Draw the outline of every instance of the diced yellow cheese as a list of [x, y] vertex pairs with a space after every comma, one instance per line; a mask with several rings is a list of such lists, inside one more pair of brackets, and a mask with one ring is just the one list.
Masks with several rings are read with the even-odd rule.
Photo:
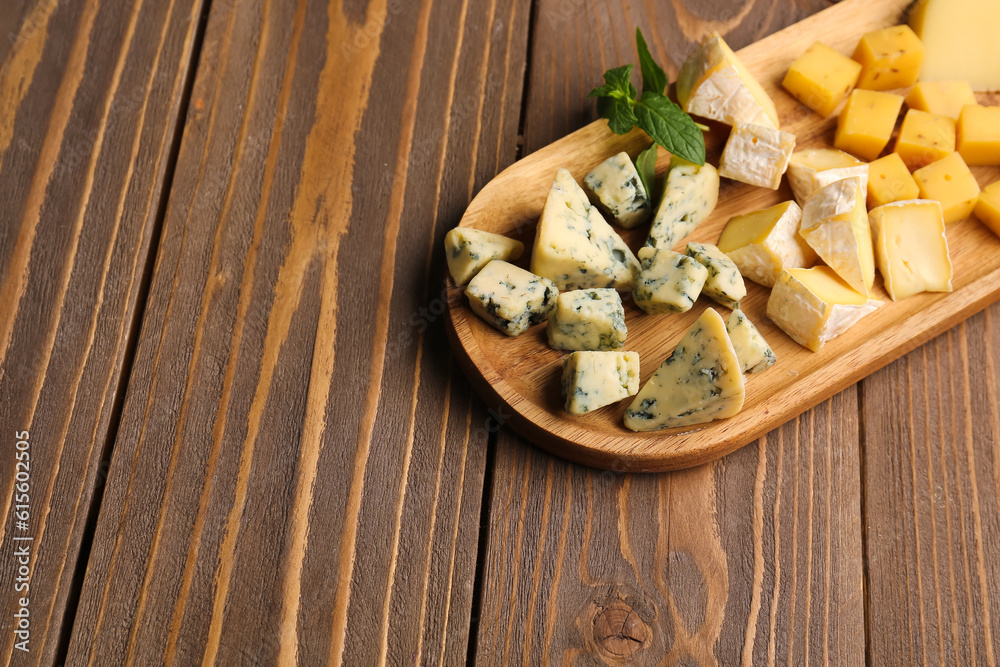
[[795, 135], [768, 127], [736, 121], [720, 159], [718, 173], [722, 176], [755, 186], [777, 189], [785, 172], [796, 141]]
[[910, 109], [904, 117], [893, 151], [899, 154], [903, 161], [910, 170], [915, 170], [942, 158], [955, 150], [956, 140], [956, 123], [953, 118]]
[[979, 196], [975, 210], [975, 214], [979, 220], [983, 222], [993, 233], [1000, 237], [1000, 180], [986, 187]]
[[854, 88], [862, 69], [860, 64], [820, 42], [816, 42], [794, 61], [783, 79], [782, 86], [799, 101], [824, 117], [830, 116]]
[[924, 48], [920, 40], [910, 27], [905, 24], [867, 33], [861, 39], [852, 57], [862, 65], [862, 71], [857, 84], [859, 88], [874, 90], [886, 90], [909, 86], [917, 80], [924, 57]]
[[705, 38], [684, 63], [678, 75], [676, 86], [677, 95], [681, 106], [686, 112], [732, 125], [737, 121], [768, 126], [778, 129], [780, 125], [776, 107], [768, 95], [717, 32]]
[[861, 294], [869, 295], [874, 279], [874, 257], [869, 223], [862, 191], [858, 179], [847, 179], [835, 182], [821, 189], [808, 200], [804, 208], [800, 234], [826, 264], [839, 274], [842, 279]]
[[875, 208], [870, 213], [870, 220], [875, 238], [876, 259], [879, 271], [883, 277], [886, 289], [892, 299], [898, 301], [925, 291], [952, 292], [952, 270], [941, 204], [932, 200], [910, 200], [897, 202]]
[[783, 271], [770, 295], [767, 306], [767, 316], [795, 341], [813, 351], [818, 351], [826, 341], [839, 335], [880, 305], [879, 301], [871, 299], [859, 293], [842, 280], [829, 266], [818, 266], [807, 269], [787, 269]]
[[637, 352], [595, 351], [576, 351], [563, 359], [562, 389], [566, 411], [575, 415], [581, 415], [613, 403], [637, 393], [640, 379], [639, 368], [639, 356]]
[[918, 0], [910, 15], [909, 23], [924, 44], [925, 56], [919, 79], [927, 81], [960, 79], [968, 81], [975, 91], [1000, 91], [1000, 42], [996, 29], [1000, 22], [1000, 3], [995, 0]]
[[897, 201], [915, 199], [919, 196], [919, 188], [902, 159], [897, 153], [891, 153], [868, 164], [869, 174], [867, 193], [867, 204], [869, 208], [880, 206]]
[[942, 204], [944, 220], [947, 224], [965, 219], [971, 214], [976, 204], [980, 191], [977, 180], [958, 153], [955, 152], [914, 172], [913, 176], [919, 187], [921, 199], [934, 199]]
[[976, 97], [971, 87], [967, 81], [921, 81], [916, 84], [905, 98], [906, 104], [913, 109], [958, 119], [963, 106], [970, 104], [976, 104]]
[[968, 165], [1000, 165], [1000, 107], [987, 107], [975, 105], [968, 105], [963, 108], [957, 126], [957, 150]]
[[856, 89], [851, 94], [839, 117], [834, 143], [835, 147], [867, 160], [874, 160], [888, 144], [903, 102], [903, 97], [890, 93]]
[[448, 232], [445, 237], [445, 251], [449, 271], [456, 285], [463, 285], [473, 278], [491, 259], [517, 260], [523, 252], [523, 243], [498, 234], [470, 228], [456, 227]]
[[790, 158], [787, 174], [789, 183], [800, 207], [818, 189], [835, 181], [853, 177], [859, 178], [862, 184], [862, 189], [866, 189], [869, 171], [868, 164], [840, 150], [823, 148], [819, 149], [812, 148], [794, 152]]
[[793, 201], [787, 201], [764, 210], [734, 217], [729, 220], [718, 241], [718, 246], [736, 265], [743, 276], [767, 287], [772, 287], [784, 268], [801, 268], [811, 266], [816, 260], [816, 254], [798, 233], [802, 215], [801, 208]]

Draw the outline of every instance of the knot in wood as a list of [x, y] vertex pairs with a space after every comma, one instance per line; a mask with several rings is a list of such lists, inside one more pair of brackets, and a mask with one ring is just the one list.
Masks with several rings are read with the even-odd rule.
[[607, 658], [614, 662], [630, 658], [646, 647], [651, 637], [651, 632], [649, 627], [629, 604], [618, 599], [607, 606], [598, 606], [593, 622], [593, 636], [597, 649]]

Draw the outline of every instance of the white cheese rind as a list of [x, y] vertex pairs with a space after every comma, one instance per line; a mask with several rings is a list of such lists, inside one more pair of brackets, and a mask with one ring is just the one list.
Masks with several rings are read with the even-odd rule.
[[[718, 246], [736, 265], [743, 276], [766, 287], [772, 287], [784, 268], [804, 268], [812, 265], [816, 258], [815, 253], [798, 234], [803, 210], [793, 201], [788, 201], [766, 210], [732, 218], [728, 223], [719, 240]], [[766, 224], [772, 225], [765, 233], [755, 232], [756, 238], [746, 239], [749, 234], [739, 230], [745, 219], [756, 218], [753, 228], [759, 230]], [[760, 216], [770, 216], [766, 221]]]
[[632, 228], [648, 221], [652, 211], [652, 206], [635, 166], [628, 154], [623, 151], [601, 163], [584, 177], [584, 186], [593, 193], [602, 212], [616, 221], [618, 225], [624, 228]]
[[693, 425], [733, 416], [742, 408], [745, 392], [741, 366], [723, 320], [715, 310], [708, 308], [688, 330], [673, 351], [639, 392], [626, 411], [624, 421], [626, 427], [634, 431], [648, 431]]
[[851, 178], [858, 178], [861, 184], [862, 192], [867, 192], [869, 169], [867, 164], [842, 151], [835, 149], [804, 149], [793, 153], [788, 164], [787, 178], [797, 202], [800, 206], [804, 206], [809, 197], [821, 188], [836, 181]]
[[471, 309], [486, 322], [509, 336], [517, 336], [534, 324], [544, 321], [555, 306], [558, 290], [552, 282], [502, 260], [491, 260], [472, 280], [464, 291], [469, 300]]
[[952, 292], [953, 266], [950, 257], [941, 203], [933, 200], [906, 200], [887, 204], [873, 209], [868, 214], [875, 239], [876, 261], [887, 291], [895, 302], [926, 291]]
[[706, 295], [722, 305], [734, 309], [739, 308], [739, 302], [747, 293], [744, 281], [735, 263], [715, 246], [710, 244], [688, 243], [686, 249], [686, 254], [700, 263], [709, 271], [702, 292]]
[[645, 245], [658, 248], [670, 249], [688, 235], [702, 222], [707, 219], [717, 205], [719, 189], [719, 172], [710, 164], [699, 166], [674, 157], [665, 180], [663, 195], [658, 205]]
[[566, 350], [614, 350], [622, 348], [627, 334], [623, 304], [618, 293], [611, 287], [564, 292], [558, 295], [555, 308], [550, 315], [547, 324], [547, 335], [550, 348]]
[[834, 182], [818, 190], [806, 203], [803, 212], [800, 234], [826, 264], [835, 270], [849, 285], [862, 294], [869, 295], [874, 279], [874, 254], [870, 227], [865, 206], [865, 193], [860, 188], [860, 179], [852, 178]]
[[638, 306], [649, 314], [660, 314], [672, 312], [684, 312], [690, 309], [701, 292], [709, 273], [707, 268], [691, 257], [666, 249], [644, 247], [639, 250], [641, 268], [633, 293], [633, 298]]
[[739, 309], [734, 309], [726, 323], [726, 328], [734, 347], [737, 356], [740, 362], [742, 373], [756, 373], [767, 369], [776, 362], [776, 355], [750, 319]]
[[721, 156], [718, 172], [720, 176], [756, 186], [774, 190], [779, 187], [795, 146], [795, 135], [769, 127], [737, 121], [734, 125]]
[[639, 269], [638, 261], [627, 245], [604, 219], [596, 207], [590, 204], [586, 194], [567, 170], [560, 169], [549, 192], [537, 227], [531, 260], [531, 272], [552, 280], [560, 290], [607, 287], [623, 290], [631, 289]]
[[562, 390], [567, 412], [576, 415], [582, 415], [636, 394], [639, 384], [639, 356], [637, 352], [577, 351], [563, 359]]
[[493, 259], [510, 260], [517, 260], [523, 252], [523, 243], [491, 232], [469, 228], [456, 227], [448, 232], [445, 237], [445, 251], [449, 271], [456, 285], [464, 285]]

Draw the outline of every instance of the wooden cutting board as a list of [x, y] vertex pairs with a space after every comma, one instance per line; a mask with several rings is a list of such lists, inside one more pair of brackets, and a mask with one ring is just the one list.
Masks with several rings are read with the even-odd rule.
[[[494, 413], [494, 422], [511, 426], [535, 444], [582, 464], [624, 471], [659, 471], [689, 467], [718, 458], [752, 441], [897, 358], [1000, 298], [1000, 240], [974, 217], [948, 226], [947, 235], [954, 268], [953, 293], [922, 294], [897, 303], [890, 301], [879, 276], [874, 289], [883, 306], [815, 353], [799, 346], [764, 316], [770, 290], [747, 280], [748, 295], [740, 305], [775, 350], [778, 362], [766, 372], [746, 376], [746, 398], [743, 410], [735, 417], [690, 428], [636, 434], [623, 427], [623, 416], [630, 399], [579, 417], [564, 412], [560, 392], [561, 362], [566, 353], [548, 348], [543, 323], [512, 339], [482, 322], [469, 308], [463, 290], [447, 280], [450, 339], [461, 366]], [[564, 166], [581, 182], [584, 175], [603, 159], [624, 150], [634, 157], [650, 143], [639, 130], [623, 136], [613, 134], [601, 119], [520, 160], [493, 179], [473, 200], [459, 225], [505, 234], [524, 241], [527, 251], [518, 263], [527, 267], [535, 226], [557, 169]], [[847, 0], [744, 49], [737, 54], [776, 102], [783, 129], [797, 135], [797, 148], [832, 146], [836, 117], [824, 120], [788, 95], [779, 85], [790, 63], [816, 40], [849, 55], [864, 32], [900, 23], [908, 0]], [[687, 314], [649, 316], [626, 299], [627, 349], [640, 353], [642, 383], [646, 382], [704, 308], [715, 307], [725, 319], [730, 311], [702, 297]], [[786, 182], [777, 192], [724, 180], [715, 213], [683, 241], [715, 243], [729, 218], [793, 198]], [[709, 162], [717, 164], [729, 128], [714, 124], [706, 137]], [[644, 243], [648, 226], [619, 232], [635, 251]], [[981, 186], [1000, 178], [1000, 167], [973, 169]], [[670, 159], [661, 149], [656, 174], [662, 178]], [[1000, 95], [980, 95], [980, 103], [1000, 105]]]

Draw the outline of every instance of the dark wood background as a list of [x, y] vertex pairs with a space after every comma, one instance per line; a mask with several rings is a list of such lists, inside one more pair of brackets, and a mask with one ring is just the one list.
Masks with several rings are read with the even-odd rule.
[[583, 468], [546, 454], [505, 429], [503, 413], [480, 402], [452, 361], [442, 326], [442, 240], [479, 188], [512, 161], [595, 119], [589, 92], [605, 69], [634, 60], [633, 28], [643, 27], [652, 51], [674, 73], [693, 42], [715, 28], [737, 49], [825, 7], [826, 1], [428, 0], [296, 0], [11, 0], [0, 5], [0, 335], [0, 463], [13, 472], [15, 431], [31, 432], [31, 653], [14, 651], [13, 473], [0, 477], [4, 522], [0, 532], [0, 661], [16, 664], [321, 664], [551, 664], [996, 664], [1000, 650], [1000, 458], [1000, 306], [995, 305], [758, 441], [711, 465], [677, 473], [633, 475]]

